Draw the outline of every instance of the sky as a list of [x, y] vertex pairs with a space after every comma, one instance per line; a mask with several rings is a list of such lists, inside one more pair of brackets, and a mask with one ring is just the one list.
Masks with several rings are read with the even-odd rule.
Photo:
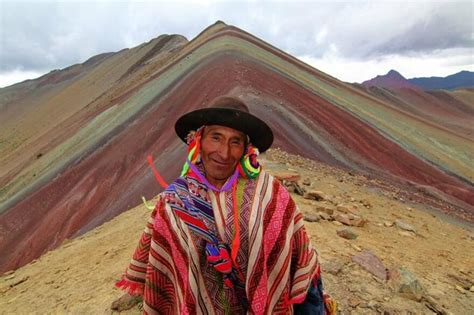
[[474, 42], [473, 1], [318, 1], [148, 1], [102, 0], [92, 1], [0, 0], [0, 88], [84, 61], [97, 54], [133, 47], [164, 34], [180, 34], [191, 40], [205, 28], [218, 20], [240, 28], [250, 33], [320, 70], [346, 82], [361, 82], [395, 69], [407, 78], [433, 76], [446, 76], [464, 70], [474, 71]]

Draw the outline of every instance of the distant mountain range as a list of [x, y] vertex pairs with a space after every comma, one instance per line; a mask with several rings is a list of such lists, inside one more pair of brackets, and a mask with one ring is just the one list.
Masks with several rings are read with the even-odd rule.
[[394, 70], [391, 70], [385, 75], [378, 76], [370, 80], [365, 81], [361, 84], [367, 87], [374, 87], [372, 86], [390, 88], [404, 88], [428, 90], [435, 90], [439, 89], [448, 90], [453, 90], [459, 88], [467, 88], [474, 87], [474, 72], [466, 71], [462, 71], [446, 77], [424, 77], [407, 79], [398, 72]]

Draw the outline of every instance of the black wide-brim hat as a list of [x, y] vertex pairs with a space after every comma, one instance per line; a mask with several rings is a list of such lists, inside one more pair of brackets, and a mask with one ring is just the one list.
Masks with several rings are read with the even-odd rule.
[[229, 127], [242, 132], [248, 136], [252, 145], [258, 148], [259, 152], [264, 152], [269, 149], [273, 141], [273, 133], [270, 127], [263, 121], [250, 113], [247, 107], [243, 102], [236, 98], [227, 96], [218, 98], [211, 103], [209, 107], [196, 110], [185, 114], [178, 119], [175, 125], [175, 130], [180, 139], [186, 143], [186, 138], [190, 131], [195, 130], [205, 125], [219, 125]]

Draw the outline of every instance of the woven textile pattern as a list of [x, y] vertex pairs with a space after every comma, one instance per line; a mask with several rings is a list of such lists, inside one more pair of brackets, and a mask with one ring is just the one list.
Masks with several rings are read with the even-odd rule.
[[[262, 172], [255, 180], [239, 179], [237, 190], [237, 199], [239, 206], [240, 245], [236, 260], [240, 271], [245, 279], [245, 290], [249, 309], [244, 309], [237, 293], [223, 285], [221, 274], [207, 264], [204, 248], [210, 237], [205, 229], [213, 229], [214, 234], [224, 243], [230, 243], [234, 235], [234, 215], [232, 209], [232, 194], [228, 192], [210, 192], [193, 178], [179, 178], [162, 194], [149, 220], [128, 268], [120, 285], [131, 293], [144, 294], [144, 312], [151, 314], [260, 314], [291, 314], [293, 310], [292, 304], [302, 302], [312, 281], [319, 276], [319, 266], [316, 251], [312, 247], [303, 225], [302, 215], [284, 187], [269, 174]], [[210, 206], [214, 213], [206, 213], [204, 205]]]

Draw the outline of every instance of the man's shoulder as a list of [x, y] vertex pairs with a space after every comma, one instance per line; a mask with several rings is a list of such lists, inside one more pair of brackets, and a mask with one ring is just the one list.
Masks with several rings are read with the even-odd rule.
[[259, 176], [256, 177], [255, 180], [260, 180], [265, 181], [270, 184], [274, 185], [276, 187], [280, 187], [280, 186], [284, 187], [280, 181], [266, 170], [262, 170], [259, 175]]

